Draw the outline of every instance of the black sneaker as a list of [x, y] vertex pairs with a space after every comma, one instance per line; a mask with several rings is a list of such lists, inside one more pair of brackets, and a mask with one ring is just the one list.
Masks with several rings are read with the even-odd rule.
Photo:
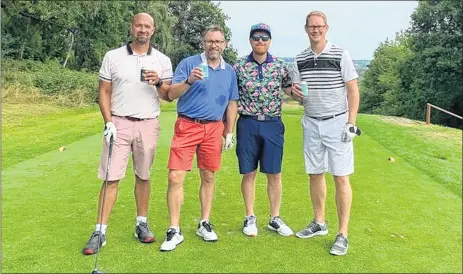
[[135, 226], [135, 237], [137, 237], [141, 243], [151, 243], [155, 241], [155, 239], [154, 235], [150, 230], [147, 224], [148, 223], [142, 222]]
[[335, 255], [344, 255], [347, 253], [348, 247], [348, 239], [341, 233], [339, 233], [336, 237], [335, 241], [332, 246], [330, 250], [330, 254]]
[[321, 235], [327, 235], [328, 233], [327, 222], [324, 223], [326, 224], [321, 224], [317, 223], [314, 219], [307, 227], [296, 233], [296, 236], [300, 238], [310, 238], [314, 236]]
[[85, 255], [92, 255], [98, 253], [99, 249], [104, 246], [105, 246], [106, 242], [106, 236], [99, 231], [94, 231], [91, 236], [87, 243], [82, 252]]

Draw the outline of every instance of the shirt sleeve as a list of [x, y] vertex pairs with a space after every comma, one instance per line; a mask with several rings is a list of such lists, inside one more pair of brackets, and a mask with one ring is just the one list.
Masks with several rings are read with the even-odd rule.
[[356, 79], [359, 77], [357, 73], [351, 57], [348, 51], [344, 50], [343, 55], [342, 55], [340, 64], [342, 77], [344, 82], [348, 82], [352, 80]]
[[185, 59], [180, 62], [175, 70], [175, 74], [174, 72], [172, 83], [175, 84], [185, 82], [189, 76], [189, 75], [191, 72], [188, 68], [187, 63], [185, 60]]
[[232, 71], [231, 82], [231, 84], [229, 92], [230, 96], [229, 97], [229, 101], [235, 101], [239, 99], [238, 87], [237, 78], [235, 71]]
[[283, 88], [287, 88], [292, 86], [293, 81], [291, 76], [289, 72], [289, 67], [287, 63], [283, 63], [283, 71], [282, 82], [281, 87]]
[[170, 58], [166, 57], [165, 61], [164, 61], [165, 63], [163, 67], [163, 69], [161, 73], [161, 77], [160, 78], [165, 81], [168, 80], [172, 80], [173, 76], [172, 64]]
[[290, 67], [289, 68], [289, 73], [291, 74], [291, 78], [294, 84], [295, 83], [299, 83], [301, 80], [301, 75], [299, 73], [299, 68], [297, 66], [297, 62], [295, 57], [294, 60]]
[[111, 71], [111, 65], [110, 58], [108, 53], [106, 53], [103, 59], [102, 64], [99, 71], [99, 79], [108, 82], [112, 82]]

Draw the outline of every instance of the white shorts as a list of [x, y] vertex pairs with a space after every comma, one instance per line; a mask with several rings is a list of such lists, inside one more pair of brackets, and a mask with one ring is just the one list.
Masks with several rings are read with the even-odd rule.
[[301, 122], [303, 130], [303, 136], [304, 158], [306, 174], [319, 174], [329, 172], [333, 175], [338, 176], [346, 176], [352, 174], [354, 170], [353, 142], [342, 142], [341, 137], [349, 115], [346, 113], [324, 121], [308, 117], [304, 115]]

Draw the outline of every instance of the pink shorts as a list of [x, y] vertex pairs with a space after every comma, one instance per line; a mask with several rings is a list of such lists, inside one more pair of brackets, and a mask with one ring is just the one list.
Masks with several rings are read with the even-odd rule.
[[[108, 181], [115, 181], [120, 180], [125, 177], [127, 167], [130, 154], [132, 151], [134, 173], [142, 180], [148, 180], [150, 176], [150, 170], [154, 160], [154, 156], [159, 136], [159, 123], [158, 119], [150, 119], [138, 121], [129, 120], [121, 117], [113, 116], [113, 122], [116, 128], [117, 136], [112, 149], [111, 164], [108, 177]], [[108, 156], [109, 143], [103, 137], [103, 150], [99, 167], [98, 178], [104, 180], [106, 176], [106, 172]]]

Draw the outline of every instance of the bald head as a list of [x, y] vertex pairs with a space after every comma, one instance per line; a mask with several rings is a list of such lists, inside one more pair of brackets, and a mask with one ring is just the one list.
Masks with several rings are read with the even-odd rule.
[[146, 13], [138, 13], [132, 18], [131, 31], [132, 37], [134, 38], [134, 42], [141, 44], [144, 44], [149, 43], [150, 38], [154, 34], [155, 30], [155, 22], [153, 18], [153, 17]]
[[154, 25], [155, 27], [154, 20], [151, 15], [150, 15], [147, 13], [137, 13], [132, 19], [132, 25], [136, 22], [142, 20], [144, 20], [142, 21], [148, 20], [154, 28]]

